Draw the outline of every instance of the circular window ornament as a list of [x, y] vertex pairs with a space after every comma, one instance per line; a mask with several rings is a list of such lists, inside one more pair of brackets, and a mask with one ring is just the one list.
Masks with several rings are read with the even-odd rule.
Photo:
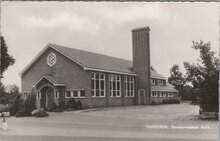
[[49, 66], [53, 66], [56, 62], [56, 55], [54, 53], [50, 53], [47, 57], [47, 63]]

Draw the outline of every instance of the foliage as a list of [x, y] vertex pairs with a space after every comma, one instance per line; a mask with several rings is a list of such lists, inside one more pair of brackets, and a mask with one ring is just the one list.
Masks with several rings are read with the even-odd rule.
[[16, 97], [12, 100], [14, 101], [10, 104], [9, 108], [10, 106], [10, 115], [14, 115], [23, 108], [23, 104], [24, 102], [22, 98], [22, 96], [23, 95], [20, 94], [16, 95]]
[[71, 98], [66, 104], [66, 108], [70, 110], [78, 110], [82, 108], [82, 103], [78, 100], [79, 101], [75, 101], [75, 99]]
[[6, 91], [5, 93], [6, 87], [5, 86], [1, 81], [0, 83], [0, 99], [6, 96]]
[[218, 111], [218, 81], [219, 75], [218, 64], [218, 60], [213, 51], [211, 51], [211, 45], [208, 41], [208, 43], [204, 43], [202, 41], [198, 42], [193, 42], [193, 44], [192, 48], [200, 52], [200, 59], [198, 59], [198, 63], [195, 65], [196, 64], [191, 64], [188, 62], [184, 62], [184, 68], [185, 66], [187, 72], [186, 75], [187, 75], [186, 79], [187, 81], [192, 83], [193, 87], [193, 89], [197, 89], [199, 90], [200, 104], [201, 109], [205, 111]]
[[29, 94], [27, 98], [24, 102], [24, 105], [23, 106], [24, 110], [27, 114], [27, 116], [30, 116], [32, 111], [35, 109], [36, 109], [36, 98], [35, 94], [30, 94], [30, 96]]
[[152, 101], [151, 104], [154, 105], [158, 105], [159, 103], [155, 101]]
[[156, 69], [152, 66], [150, 66], [150, 69], [155, 72], [156, 72]]
[[6, 69], [7, 71], [7, 69], [9, 66], [14, 64], [15, 63], [15, 59], [10, 55], [8, 53], [8, 48], [5, 41], [3, 36], [1, 36], [1, 70], [0, 74], [2, 77], [2, 73], [3, 74]]
[[180, 100], [178, 99], [164, 99], [162, 102], [162, 104], [179, 104], [180, 102]]
[[45, 111], [43, 110], [38, 110], [35, 115], [37, 117], [46, 117], [50, 115]]
[[183, 86], [183, 87], [180, 92], [180, 95], [182, 99], [180, 100], [192, 100], [193, 96], [193, 93], [192, 86], [188, 85], [187, 85]]
[[23, 109], [19, 110], [17, 113], [16, 111], [15, 117], [23, 117], [27, 116], [27, 114], [25, 110]]
[[52, 105], [50, 109], [47, 109], [48, 111], [53, 112], [63, 112], [65, 108], [65, 101], [59, 101], [59, 104], [58, 105], [53, 101]]
[[168, 82], [174, 86], [176, 86], [174, 87], [178, 90], [181, 90], [185, 84], [186, 82], [184, 78], [182, 73], [180, 72], [179, 67], [178, 65], [174, 64], [170, 70], [170, 72], [171, 76], [168, 78]]
[[5, 92], [6, 90], [7, 94], [18, 94], [19, 92], [19, 87], [15, 84], [11, 85], [6, 86]]

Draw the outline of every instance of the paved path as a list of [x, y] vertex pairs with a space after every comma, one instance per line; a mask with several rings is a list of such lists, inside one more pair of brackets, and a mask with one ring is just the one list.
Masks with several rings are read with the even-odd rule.
[[[8, 120], [8, 131], [0, 131], [0, 141], [67, 141], [71, 140], [78, 141], [123, 141], [132, 141], [136, 140], [153, 141], [195, 141], [199, 140], [206, 141], [212, 141], [217, 140], [218, 134], [217, 121], [200, 121], [190, 118], [186, 120], [181, 120], [185, 117], [189, 117], [193, 115], [193, 112], [189, 114], [188, 111], [184, 116], [182, 111], [178, 114], [184, 117], [179, 118], [177, 113], [170, 119], [165, 116], [161, 116], [166, 108], [172, 110], [177, 107], [174, 105], [166, 105], [161, 112], [161, 108], [149, 107], [124, 107], [105, 109], [97, 111], [77, 112], [49, 113], [51, 116], [44, 118], [29, 117], [21, 118], [15, 118], [13, 117]], [[150, 111], [152, 117], [152, 108], [159, 111], [153, 114], [156, 117], [149, 120], [147, 111]], [[141, 114], [137, 117], [136, 115], [132, 116], [124, 116], [130, 109], [130, 114], [140, 112]], [[182, 110], [183, 108], [187, 106], [182, 104]], [[146, 118], [140, 118], [143, 114]], [[193, 109], [194, 107], [189, 107]]]

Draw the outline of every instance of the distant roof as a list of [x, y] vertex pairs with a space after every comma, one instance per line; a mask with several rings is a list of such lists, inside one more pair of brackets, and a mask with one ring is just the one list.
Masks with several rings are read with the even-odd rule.
[[154, 91], [154, 90], [157, 91], [164, 91], [175, 92], [179, 92], [179, 91], [175, 89], [173, 85], [172, 85], [167, 82], [166, 81], [166, 86], [153, 85], [151, 86], [151, 90]]
[[156, 72], [152, 70], [151, 71], [151, 78], [156, 78], [163, 79], [167, 79], [165, 77]]
[[[132, 66], [132, 61], [127, 60], [109, 56], [95, 53], [90, 52], [76, 49], [62, 46], [54, 44], [48, 44], [32, 61], [28, 64], [26, 68], [24, 68], [20, 74], [21, 75], [23, 75], [34, 63], [48, 48], [52, 48], [70, 59], [80, 65], [86, 70], [103, 71], [108, 72], [125, 74], [132, 75], [137, 75], [131, 70]], [[151, 77], [153, 78], [166, 79], [166, 78], [156, 72], [155, 72], [151, 70]]]

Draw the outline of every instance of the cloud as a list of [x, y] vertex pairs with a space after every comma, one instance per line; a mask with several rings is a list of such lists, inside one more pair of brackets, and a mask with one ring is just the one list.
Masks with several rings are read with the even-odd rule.
[[25, 16], [20, 20], [21, 24], [30, 28], [43, 28], [56, 29], [56, 27], [64, 27], [69, 29], [73, 31], [79, 31], [88, 33], [92, 34], [96, 33], [99, 29], [99, 25], [85, 17], [82, 17], [74, 13], [54, 13], [50, 18], [46, 18], [42, 16], [40, 17], [39, 17], [32, 15], [27, 15]]
[[169, 10], [165, 7], [160, 4], [156, 3], [155, 4], [141, 3], [131, 4], [133, 3], [125, 3], [123, 7], [119, 7], [118, 4], [114, 5], [103, 4], [98, 8], [99, 12], [97, 12], [102, 18], [113, 23], [117, 24], [121, 24], [143, 20], [149, 20], [154, 21], [161, 22], [172, 25], [173, 26], [182, 26], [187, 23], [186, 19], [176, 13]]

